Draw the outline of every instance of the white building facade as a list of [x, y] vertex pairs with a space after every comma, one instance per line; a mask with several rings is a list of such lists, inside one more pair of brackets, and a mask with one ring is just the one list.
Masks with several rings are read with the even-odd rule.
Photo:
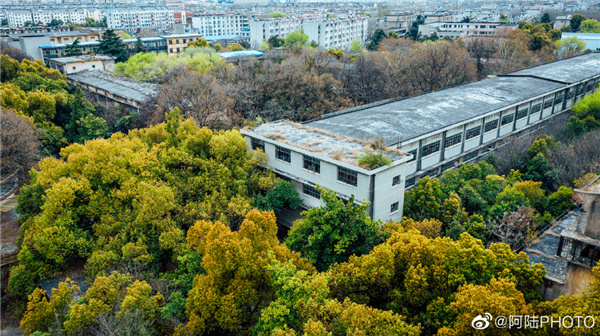
[[208, 14], [204, 15], [195, 16], [191, 18], [193, 28], [199, 33], [205, 36], [224, 35], [241, 35], [243, 29], [247, 27], [248, 21], [247, 16], [236, 14], [231, 15], [227, 14]]
[[[299, 193], [305, 208], [315, 207], [323, 205], [317, 185], [336, 192], [338, 197], [347, 200], [353, 195], [356, 203], [370, 202], [367, 211], [372, 218], [384, 221], [389, 219], [400, 221], [402, 217], [404, 194], [405, 169], [406, 163], [411, 158], [408, 154], [395, 150], [385, 154], [392, 160], [391, 164], [372, 170], [360, 167], [352, 156], [362, 152], [366, 143], [360, 143], [355, 140], [337, 136], [333, 137], [305, 126], [288, 122], [276, 122], [259, 126], [253, 129], [247, 129], [240, 131], [245, 135], [248, 147], [252, 150], [260, 150], [267, 154], [268, 161], [267, 166], [280, 177], [291, 182]], [[271, 135], [278, 134], [276, 139]]]
[[166, 29], [171, 27], [175, 24], [174, 10], [167, 8], [135, 8], [131, 9], [115, 9], [107, 11], [107, 22], [108, 28], [129, 30], [130, 31], [140, 28], [151, 28]]
[[250, 21], [250, 43], [253, 48], [258, 48], [261, 43], [268, 41], [273, 35], [283, 39], [289, 34], [296, 31], [302, 31], [309, 36], [308, 42], [314, 41], [318, 43], [321, 49], [329, 49], [333, 48], [347, 50], [353, 40], [366, 41], [368, 34], [368, 18], [360, 16], [352, 16], [340, 19], [315, 18], [311, 17], [295, 17], [277, 18], [255, 21]]
[[322, 49], [340, 49], [345, 50], [349, 49], [350, 45], [353, 40], [358, 40], [363, 43], [368, 37], [368, 17], [351, 17], [349, 18], [323, 21], [319, 22], [307, 22], [303, 24], [304, 33], [308, 35], [310, 41], [316, 41]]

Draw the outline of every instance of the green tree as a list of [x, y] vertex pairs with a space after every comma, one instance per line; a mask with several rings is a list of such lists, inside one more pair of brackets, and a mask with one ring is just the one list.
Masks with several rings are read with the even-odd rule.
[[300, 198], [298, 193], [290, 181], [279, 180], [271, 190], [267, 191], [265, 195], [260, 194], [255, 197], [255, 204], [258, 209], [262, 211], [274, 211], [277, 215], [285, 207], [292, 209], [296, 209], [302, 205], [302, 201]]
[[442, 191], [438, 179], [432, 179], [427, 176], [418, 181], [415, 187], [410, 190], [405, 192], [404, 215], [410, 218], [420, 221], [424, 219], [436, 219], [440, 217], [440, 212]]
[[375, 31], [371, 40], [367, 47], [370, 50], [377, 50], [377, 49], [382, 41], [382, 40], [386, 38], [386, 35], [383, 29], [380, 28]]
[[394, 31], [390, 31], [388, 34], [388, 38], [394, 38], [398, 39], [399, 37], [399, 35]]
[[541, 17], [540, 22], [543, 23], [550, 23], [552, 22], [550, 18], [549, 13], [545, 12]]
[[324, 206], [311, 208], [303, 213], [304, 217], [296, 222], [290, 231], [285, 243], [290, 249], [299, 253], [314, 264], [318, 270], [326, 270], [330, 265], [348, 260], [349, 256], [366, 254], [383, 241], [385, 234], [379, 230], [379, 223], [374, 221], [366, 214], [367, 204], [355, 204], [353, 195], [346, 203], [337, 197], [335, 193], [318, 186]]
[[265, 159], [258, 154], [247, 153], [245, 139], [236, 131], [213, 132], [207, 129], [199, 129], [191, 119], [184, 122], [178, 113], [174, 112], [167, 117], [167, 122], [148, 129], [130, 131], [127, 136], [119, 133], [110, 138], [87, 141], [85, 145], [75, 144], [61, 150], [62, 159], [47, 158], [40, 162], [40, 171], [32, 171], [30, 184], [22, 188], [18, 198], [21, 227], [20, 238], [20, 263], [29, 273], [11, 273], [14, 284], [27, 284], [30, 278], [45, 278], [77, 263], [85, 264], [87, 274], [92, 277], [103, 270], [130, 263], [145, 269], [152, 270], [179, 253], [184, 243], [182, 228], [188, 229], [197, 219], [218, 220], [236, 229], [252, 206], [253, 196], [269, 191], [276, 182], [271, 172], [259, 170], [257, 163]]
[[262, 311], [260, 319], [253, 330], [255, 335], [295, 335], [299, 334], [340, 335], [401, 335], [414, 336], [419, 335], [420, 327], [407, 325], [404, 317], [388, 311], [383, 311], [354, 303], [347, 299], [342, 302], [330, 298], [326, 274], [322, 273], [311, 275], [304, 271], [298, 270], [290, 261], [286, 264], [274, 260], [267, 268], [274, 280], [274, 284], [277, 289], [276, 300]]
[[589, 19], [581, 22], [580, 28], [580, 32], [585, 33], [600, 33], [600, 24], [597, 20]]
[[430, 239], [413, 230], [406, 232], [394, 232], [386, 242], [375, 247], [371, 253], [360, 257], [352, 256], [348, 262], [331, 266], [329, 285], [332, 297], [340, 300], [349, 299], [359, 304], [365, 304], [376, 309], [389, 309], [396, 313], [406, 315], [408, 323], [415, 325], [420, 323], [424, 334], [434, 335], [441, 327], [451, 326], [457, 320], [457, 316], [451, 313], [450, 308], [460, 287], [471, 284], [484, 286], [499, 278], [508, 279], [515, 282], [517, 290], [521, 292], [527, 302], [535, 302], [541, 299], [535, 288], [541, 283], [544, 270], [540, 264], [531, 266], [525, 253], [515, 254], [507, 244], [492, 244], [489, 249], [485, 248], [481, 241], [463, 233], [457, 241], [446, 238]]
[[287, 16], [286, 14], [279, 12], [272, 12], [274, 13], [270, 13], [269, 16], [271, 18], [283, 18]]
[[297, 31], [291, 33], [286, 36], [284, 46], [288, 49], [298, 49], [303, 47], [307, 45], [308, 39], [308, 35], [307, 35], [302, 32]]
[[272, 48], [278, 48], [284, 46], [286, 40], [278, 37], [279, 36], [274, 35], [270, 37], [267, 42], [271, 47]]
[[203, 258], [201, 264], [206, 273], [195, 277], [193, 287], [189, 294], [186, 309], [189, 321], [186, 327], [194, 334], [209, 334], [236, 335], [249, 332], [258, 320], [261, 311], [274, 299], [275, 291], [272, 277], [268, 273], [266, 267], [273, 259], [286, 263], [290, 261], [300, 270], [312, 272], [312, 266], [278, 242], [276, 235], [277, 229], [273, 212], [262, 212], [253, 209], [246, 216], [238, 231], [234, 232], [222, 223], [216, 222], [199, 221], [188, 231], [187, 240], [189, 247]]
[[571, 18], [570, 25], [572, 29], [574, 32], [578, 32], [580, 29], [581, 23], [586, 20], [586, 17], [584, 15], [578, 14], [573, 14]]
[[6, 55], [2, 54], [4, 55], [0, 55], [0, 79], [3, 83], [8, 82], [17, 77], [17, 74], [20, 68], [19, 62]]
[[65, 55], [68, 56], [77, 56], [82, 54], [81, 49], [79, 45], [80, 43], [79, 38], [76, 39], [76, 40], [65, 49]]
[[356, 52], [361, 52], [363, 49], [363, 43], [359, 40], [353, 40], [350, 45], [350, 50]]
[[135, 49], [134, 53], [143, 53], [147, 51], [147, 49], [143, 42], [142, 41], [140, 37], [138, 37], [135, 44]]
[[341, 59], [344, 55], [344, 54], [343, 50], [339, 49], [328, 49], [327, 52], [328, 53], [333, 56], [337, 58], [337, 59]]
[[573, 37], [561, 39], [555, 42], [555, 47], [558, 60], [559, 59], [571, 57], [581, 54], [586, 48], [586, 45], [584, 41], [577, 38], [577, 37], [573, 36]]
[[122, 41], [120, 37], [115, 33], [113, 29], [109, 29], [104, 32], [96, 53], [108, 55], [115, 57], [117, 62], [123, 62], [127, 60], [128, 56], [126, 45]]

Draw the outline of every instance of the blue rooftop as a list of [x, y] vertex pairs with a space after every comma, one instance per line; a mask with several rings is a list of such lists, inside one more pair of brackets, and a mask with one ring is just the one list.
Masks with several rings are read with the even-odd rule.
[[238, 35], [232, 34], [228, 35], [217, 35], [207, 36], [203, 36], [204, 39], [208, 41], [225, 40], [230, 39], [234, 39], [238, 38]]
[[243, 50], [245, 51], [240, 51], [226, 52], [218, 53], [216, 54], [226, 59], [233, 58], [246, 57], [257, 56], [261, 56], [265, 54], [264, 52], [253, 50]]

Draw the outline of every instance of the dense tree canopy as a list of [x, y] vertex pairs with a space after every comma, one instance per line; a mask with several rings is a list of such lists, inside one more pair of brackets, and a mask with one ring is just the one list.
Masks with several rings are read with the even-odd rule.
[[32, 277], [48, 277], [77, 263], [84, 262], [87, 273], [92, 277], [101, 271], [129, 263], [134, 263], [148, 269], [156, 269], [163, 262], [167, 261], [181, 249], [185, 230], [197, 220], [217, 220], [236, 229], [253, 204], [252, 197], [271, 188], [275, 181], [271, 173], [261, 171], [254, 165], [262, 159], [258, 153], [247, 154], [245, 141], [237, 131], [213, 132], [205, 128], [199, 129], [192, 120], [183, 121], [178, 113], [173, 112], [165, 123], [152, 128], [133, 131], [127, 136], [119, 133], [107, 139], [89, 141], [84, 145], [73, 145], [61, 150], [61, 159], [47, 158], [40, 163], [40, 171], [32, 171], [30, 185], [23, 187], [19, 196], [19, 209], [21, 223], [19, 269], [27, 270], [27, 282], [17, 279], [21, 273], [15, 271], [11, 277], [11, 292], [16, 295], [28, 295], [23, 289]]
[[87, 101], [79, 88], [69, 88], [63, 75], [56, 70], [47, 68], [41, 61], [32, 62], [26, 59], [19, 63], [2, 54], [1, 64], [3, 73], [3, 83], [0, 89], [1, 95], [1, 100], [0, 104], [3, 109], [14, 109], [18, 114], [30, 117], [37, 130], [43, 154], [48, 155], [57, 155], [61, 148], [70, 143], [79, 142], [105, 136], [107, 129], [106, 121], [95, 115], [96, 111], [92, 105]]

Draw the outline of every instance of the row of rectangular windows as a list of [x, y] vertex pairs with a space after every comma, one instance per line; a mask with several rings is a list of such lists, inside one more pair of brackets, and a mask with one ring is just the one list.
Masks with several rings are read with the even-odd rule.
[[484, 133], [488, 132], [497, 128], [498, 124], [498, 119], [495, 119], [495, 120], [487, 122], [484, 127]]
[[467, 130], [465, 136], [466, 140], [468, 140], [475, 137], [480, 135], [481, 129], [480, 125]]
[[528, 114], [528, 108], [524, 108], [526, 109], [518, 109], [516, 115], [516, 120], [519, 120], [525, 118]]
[[[317, 199], [320, 199], [321, 197], [320, 191], [316, 188], [306, 184], [303, 184], [303, 194], [304, 194]], [[392, 203], [390, 207], [390, 213], [394, 213], [398, 211], [399, 211], [399, 201]]]

